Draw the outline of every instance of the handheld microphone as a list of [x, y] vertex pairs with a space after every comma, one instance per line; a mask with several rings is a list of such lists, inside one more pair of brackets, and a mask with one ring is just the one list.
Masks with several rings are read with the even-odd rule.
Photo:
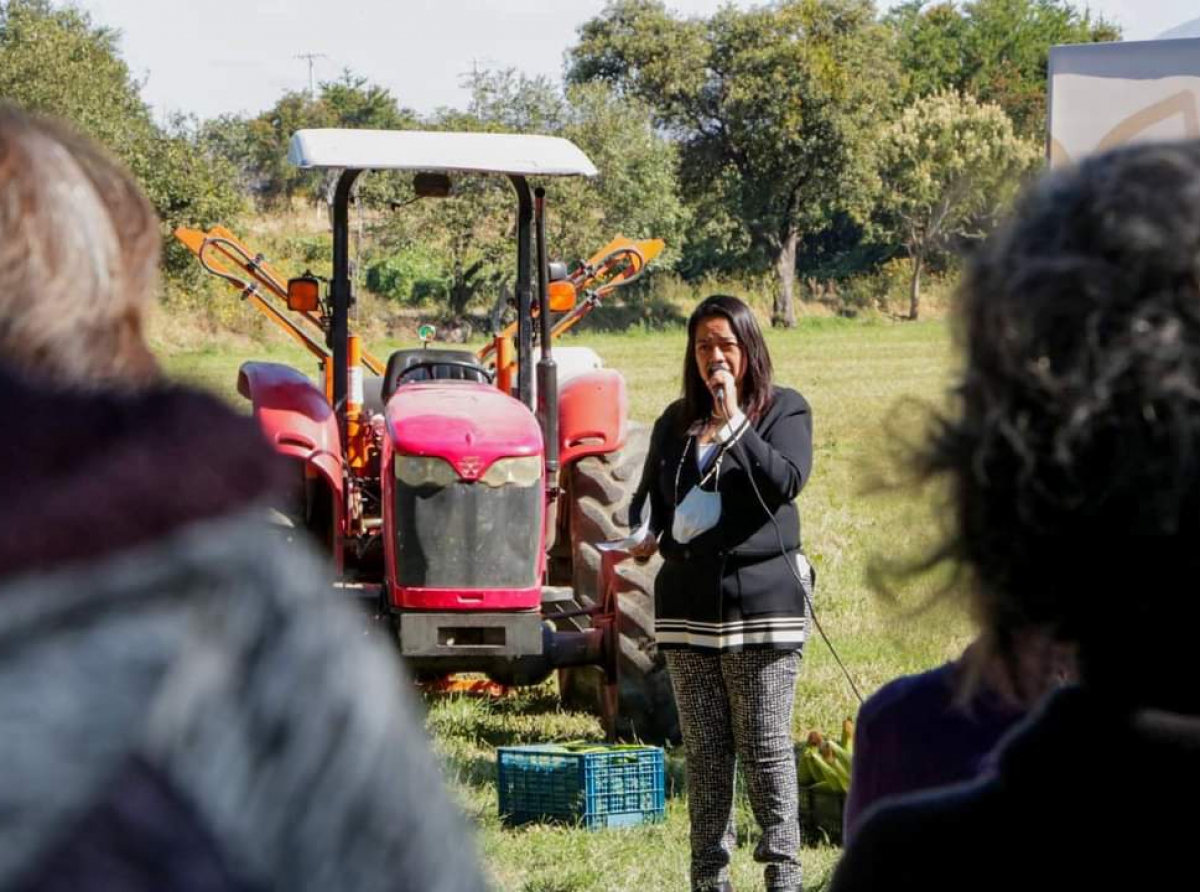
[[[718, 382], [713, 390], [714, 406], [714, 411], [719, 409], [723, 412], [725, 404], [725, 387], [723, 382]], [[709, 364], [708, 369], [709, 378], [719, 370], [727, 370], [727, 365], [723, 362], [717, 361]]]

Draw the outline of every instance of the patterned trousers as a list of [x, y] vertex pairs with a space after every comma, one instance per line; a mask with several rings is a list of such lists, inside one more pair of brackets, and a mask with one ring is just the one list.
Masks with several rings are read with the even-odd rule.
[[795, 686], [801, 655], [796, 651], [762, 650], [718, 654], [686, 650], [664, 650], [678, 706], [685, 748], [691, 847], [691, 881], [693, 889], [710, 889], [728, 881], [728, 869], [735, 841], [733, 813], [736, 762], [741, 761], [753, 813], [763, 833], [753, 856], [764, 865], [767, 890], [801, 888], [797, 779], [791, 729]]

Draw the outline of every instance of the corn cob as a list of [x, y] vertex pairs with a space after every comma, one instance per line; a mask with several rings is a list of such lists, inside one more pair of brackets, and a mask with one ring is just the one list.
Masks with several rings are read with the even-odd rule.
[[808, 761], [804, 756], [806, 749], [805, 747], [797, 746], [796, 751], [797, 777], [798, 785], [803, 787], [808, 786], [816, 782], [817, 778], [813, 775]]
[[852, 754], [840, 744], [831, 741], [827, 741], [828, 745], [833, 757], [834, 762], [849, 774], [851, 770]]

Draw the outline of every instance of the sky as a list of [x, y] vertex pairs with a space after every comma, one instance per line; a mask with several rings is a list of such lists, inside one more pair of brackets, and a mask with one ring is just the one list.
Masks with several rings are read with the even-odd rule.
[[[515, 67], [531, 75], [561, 76], [564, 51], [574, 43], [578, 26], [604, 9], [604, 0], [208, 0], [182, 3], [159, 0], [73, 0], [98, 23], [121, 32], [121, 54], [143, 87], [143, 96], [160, 120], [175, 111], [207, 118], [226, 113], [256, 113], [272, 106], [284, 91], [308, 88], [310, 55], [316, 81], [335, 79], [345, 67], [390, 90], [401, 104], [426, 114], [440, 107], [463, 107], [468, 97], [460, 81], [473, 68]], [[1127, 40], [1149, 39], [1199, 15], [1200, 7], [1194, 0], [1080, 0], [1074, 3], [1121, 25]], [[708, 15], [724, 4], [723, 0], [667, 0], [668, 6], [685, 15]], [[760, 5], [752, 0], [736, 0], [737, 7]]]

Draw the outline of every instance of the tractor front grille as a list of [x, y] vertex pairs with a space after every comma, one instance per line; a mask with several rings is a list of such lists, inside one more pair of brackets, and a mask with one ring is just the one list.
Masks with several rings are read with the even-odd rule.
[[542, 496], [541, 485], [508, 485], [496, 487], [462, 480], [444, 486], [429, 484], [414, 487], [397, 480], [395, 489], [396, 547], [399, 585], [406, 587], [461, 589], [527, 589], [539, 584], [538, 574]]

